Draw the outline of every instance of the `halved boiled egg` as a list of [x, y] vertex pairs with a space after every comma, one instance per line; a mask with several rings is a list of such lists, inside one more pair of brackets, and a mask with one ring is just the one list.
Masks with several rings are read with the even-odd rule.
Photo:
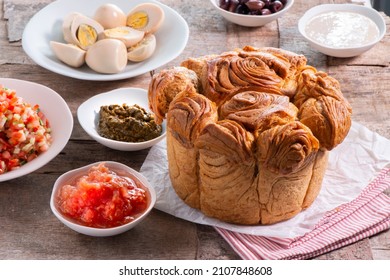
[[147, 59], [152, 56], [156, 48], [156, 39], [154, 35], [153, 34], [150, 34], [146, 35], [142, 41], [141, 41], [136, 45], [128, 49], [127, 57], [129, 61], [138, 62], [140, 62]]
[[95, 13], [93, 18], [102, 25], [105, 29], [109, 29], [121, 26], [126, 26], [126, 16], [124, 12], [117, 6], [114, 4], [109, 3], [99, 6]]
[[63, 32], [65, 41], [69, 43], [74, 44], [85, 50], [86, 50], [97, 41], [100, 35], [104, 30], [103, 26], [96, 21], [79, 13], [72, 13], [66, 17], [63, 22]]
[[68, 65], [76, 68], [81, 66], [85, 63], [85, 59], [86, 51], [81, 49], [77, 46], [72, 44], [66, 44], [58, 42], [52, 41], [50, 43], [51, 48], [58, 59]]
[[63, 21], [62, 28], [64, 39], [67, 42], [73, 44], [71, 43], [75, 43], [74, 40], [74, 38], [71, 31], [71, 27], [74, 19], [78, 16], [82, 16], [82, 14], [78, 12], [73, 12], [65, 16]]
[[131, 27], [135, 29], [143, 31], [147, 33], [152, 33], [156, 32], [161, 25], [165, 18], [165, 14], [162, 8], [156, 4], [150, 3], [144, 3], [136, 6], [128, 13], [127, 18], [127, 26]]
[[145, 32], [143, 31], [137, 30], [127, 26], [121, 26], [116, 28], [108, 29], [104, 30], [103, 35], [104, 38], [118, 39], [125, 43], [126, 47], [128, 48], [140, 42], [144, 37]]
[[86, 64], [93, 70], [100, 73], [108, 74], [112, 74], [121, 72], [126, 67], [127, 63], [127, 49], [125, 45], [122, 41], [115, 39], [103, 39], [98, 41], [89, 48], [86, 53]]

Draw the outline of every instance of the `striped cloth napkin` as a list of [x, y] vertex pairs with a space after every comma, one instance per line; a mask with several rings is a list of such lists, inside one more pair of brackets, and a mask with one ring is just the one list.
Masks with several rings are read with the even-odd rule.
[[390, 168], [384, 168], [372, 182], [363, 190], [359, 196], [350, 202], [342, 205], [326, 213], [313, 230], [301, 236], [293, 238], [279, 238], [259, 236], [239, 233], [216, 227], [215, 228], [232, 247], [241, 258], [247, 260], [253, 260], [266, 259], [270, 260], [281, 259], [308, 259], [347, 245], [390, 228], [390, 197], [383, 192], [390, 188]]

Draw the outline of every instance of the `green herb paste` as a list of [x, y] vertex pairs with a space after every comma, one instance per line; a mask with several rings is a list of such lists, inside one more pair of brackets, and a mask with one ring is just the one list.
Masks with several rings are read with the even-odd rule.
[[163, 126], [156, 124], [153, 114], [149, 113], [143, 108], [136, 104], [132, 106], [125, 104], [121, 105], [113, 105], [101, 106], [100, 111], [99, 127], [98, 132], [100, 136], [114, 140], [128, 142], [144, 142], [155, 138], [161, 135]]

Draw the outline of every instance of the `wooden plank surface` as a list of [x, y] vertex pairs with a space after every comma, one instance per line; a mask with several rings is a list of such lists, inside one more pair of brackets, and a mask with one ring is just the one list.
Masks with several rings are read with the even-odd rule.
[[[61, 224], [50, 211], [49, 200], [53, 183], [60, 174], [74, 168], [99, 160], [113, 160], [123, 162], [138, 171], [149, 150], [134, 152], [122, 152], [109, 149], [92, 140], [82, 129], [77, 121], [76, 110], [81, 103], [93, 95], [121, 87], [134, 87], [147, 88], [151, 78], [148, 73], [140, 76], [119, 81], [105, 82], [82, 81], [55, 74], [37, 65], [23, 52], [20, 39], [25, 24], [32, 15], [52, 0], [29, 1], [25, 0], [0, 0], [0, 76], [27, 80], [45, 85], [58, 92], [68, 103], [75, 121], [74, 129], [70, 141], [63, 151], [50, 163], [32, 174], [0, 184], [0, 259], [240, 259], [237, 255], [213, 228], [184, 221], [157, 210], [153, 210], [151, 215], [135, 229], [116, 237], [98, 239], [77, 234]], [[227, 22], [213, 9], [208, 1], [187, 1], [161, 0], [181, 14], [190, 26], [190, 36], [187, 46], [181, 55], [163, 67], [175, 66], [188, 57], [221, 52], [246, 45], [279, 47], [307, 55], [310, 64], [329, 73], [340, 81], [344, 93], [354, 109], [354, 120], [362, 123], [372, 130], [390, 139], [390, 36], [388, 32], [382, 42], [373, 49], [361, 56], [349, 59], [330, 58], [311, 49], [298, 33], [297, 21], [309, 7], [319, 4], [331, 2], [341, 3], [346, 1], [331, 1], [319, 0], [311, 1], [297, 0], [290, 13], [279, 20], [258, 28], [241, 27]], [[321, 256], [316, 259], [390, 259], [390, 230], [384, 232]], [[389, 29], [390, 19], [384, 15], [386, 21]]]

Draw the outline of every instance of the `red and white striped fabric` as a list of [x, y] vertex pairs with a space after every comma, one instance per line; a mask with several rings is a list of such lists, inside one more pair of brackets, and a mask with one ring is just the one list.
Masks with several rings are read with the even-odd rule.
[[390, 197], [383, 192], [390, 187], [390, 168], [385, 168], [380, 173], [361, 193], [357, 198], [350, 202], [342, 205], [329, 212], [323, 217], [312, 231], [295, 238], [278, 238], [258, 236], [233, 232], [225, 229], [214, 227], [232, 247], [242, 259], [251, 260], [266, 259], [270, 260], [279, 259], [308, 259], [322, 254], [347, 245], [390, 228]]

